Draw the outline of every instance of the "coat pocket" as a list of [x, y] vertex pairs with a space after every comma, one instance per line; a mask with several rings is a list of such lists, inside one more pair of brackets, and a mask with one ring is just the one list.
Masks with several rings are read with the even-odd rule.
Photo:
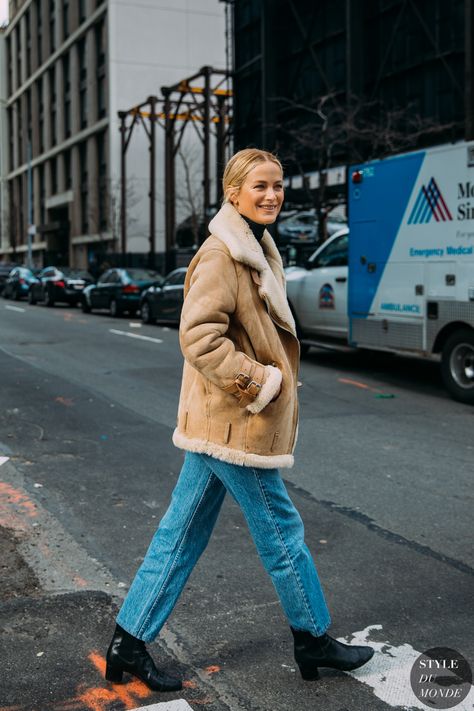
[[270, 451], [274, 452], [277, 447], [279, 439], [279, 431], [275, 432], [273, 437], [272, 444], [270, 450]]
[[226, 444], [229, 442], [231, 434], [231, 429], [232, 427], [231, 423], [227, 423], [225, 427], [224, 434], [224, 443]]

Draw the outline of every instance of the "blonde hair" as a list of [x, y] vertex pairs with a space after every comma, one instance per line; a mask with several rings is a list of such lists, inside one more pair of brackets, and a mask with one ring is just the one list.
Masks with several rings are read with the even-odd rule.
[[275, 163], [280, 169], [283, 176], [283, 168], [281, 163], [277, 157], [271, 153], [267, 151], [255, 148], [248, 148], [240, 151], [233, 155], [228, 162], [225, 169], [222, 182], [223, 188], [223, 203], [230, 202], [229, 196], [231, 192], [240, 190], [248, 174], [252, 170], [258, 165], [267, 161]]

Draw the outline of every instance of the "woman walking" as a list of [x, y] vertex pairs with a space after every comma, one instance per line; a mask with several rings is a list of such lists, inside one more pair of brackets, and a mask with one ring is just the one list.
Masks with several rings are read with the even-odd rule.
[[227, 164], [223, 179], [224, 205], [209, 224], [210, 234], [192, 260], [186, 277], [179, 337], [184, 361], [177, 425], [172, 442], [187, 452], [171, 501], [119, 613], [115, 632], [107, 654], [106, 678], [117, 683], [127, 671], [142, 680], [153, 690], [169, 691], [181, 689], [181, 680], [168, 677], [157, 669], [144, 644], [156, 638], [172, 610], [194, 566], [207, 545], [227, 491], [242, 509], [261, 559], [274, 584], [293, 634], [295, 659], [304, 680], [318, 679], [318, 666], [352, 671], [366, 663], [373, 656], [373, 648], [342, 644], [328, 635], [330, 616], [312, 557], [305, 543], [302, 520], [290, 500], [278, 470], [292, 465], [298, 426], [297, 381], [300, 351], [293, 318], [286, 297], [285, 280], [281, 258], [265, 226], [275, 221], [284, 198], [282, 165], [273, 154], [253, 148], [236, 153]]

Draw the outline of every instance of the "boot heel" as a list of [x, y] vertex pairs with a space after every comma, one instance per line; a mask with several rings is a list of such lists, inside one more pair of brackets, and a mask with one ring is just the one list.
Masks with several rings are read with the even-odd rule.
[[118, 683], [122, 681], [123, 674], [123, 670], [119, 669], [107, 664], [106, 669], [105, 676], [106, 680], [114, 683]]
[[318, 668], [314, 666], [307, 666], [299, 665], [299, 669], [303, 680], [308, 681], [314, 681], [320, 679]]

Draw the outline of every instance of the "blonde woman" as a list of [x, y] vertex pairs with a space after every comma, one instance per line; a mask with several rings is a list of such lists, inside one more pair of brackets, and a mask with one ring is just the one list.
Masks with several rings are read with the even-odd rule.
[[107, 654], [106, 678], [117, 683], [125, 671], [144, 681], [152, 690], [180, 690], [182, 681], [159, 672], [144, 644], [155, 639], [170, 614], [194, 566], [207, 545], [227, 491], [242, 509], [261, 559], [272, 580], [293, 633], [295, 658], [304, 680], [318, 679], [318, 666], [352, 670], [365, 664], [373, 655], [373, 648], [341, 644], [327, 634], [330, 616], [312, 557], [305, 543], [302, 520], [289, 498], [278, 469], [292, 467], [298, 424], [297, 380], [300, 354], [294, 320], [288, 305], [281, 258], [265, 226], [275, 221], [284, 199], [282, 166], [273, 154], [257, 149], [246, 149], [235, 154], [227, 164], [223, 179], [225, 203], [209, 224], [210, 234], [193, 259], [187, 273], [179, 335], [184, 362], [177, 426], [172, 437], [175, 445], [185, 451], [184, 463], [169, 505], [118, 615], [116, 629]]

